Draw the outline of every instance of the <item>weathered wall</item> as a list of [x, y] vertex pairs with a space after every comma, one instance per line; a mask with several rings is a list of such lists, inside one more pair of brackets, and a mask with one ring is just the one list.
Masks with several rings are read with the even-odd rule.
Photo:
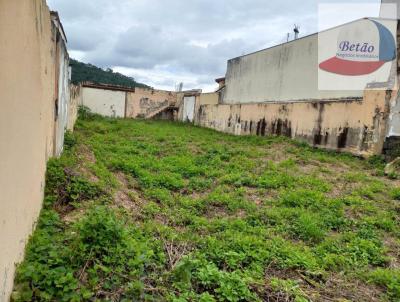
[[[321, 33], [312, 35], [247, 55], [229, 60], [226, 77], [226, 88], [223, 102], [228, 104], [241, 103], [251, 103], [285, 101], [313, 100], [347, 98], [350, 97], [362, 97], [362, 91], [340, 90], [323, 91], [318, 89], [318, 74], [319, 70], [318, 58], [319, 54], [318, 49], [320, 39], [328, 38], [322, 45], [336, 49], [336, 40], [331, 41], [330, 37], [335, 36], [340, 27]], [[323, 81], [334, 81], [336, 75], [324, 72], [323, 77]], [[326, 45], [332, 43], [334, 45]]]
[[108, 85], [88, 84], [83, 85], [82, 99], [82, 104], [87, 107], [93, 112], [104, 116], [124, 118], [145, 118], [147, 119], [155, 117], [171, 106], [175, 106], [177, 98], [176, 93], [168, 91], [149, 89], [138, 88], [132, 89]]
[[237, 135], [282, 135], [305, 141], [314, 146], [331, 149], [347, 151], [361, 155], [380, 154], [385, 139], [386, 125], [389, 109], [386, 91], [366, 91], [363, 99], [351, 99], [340, 101], [285, 102], [250, 104], [220, 105], [202, 105], [197, 113], [196, 121], [198, 125]]
[[[68, 121], [68, 115], [70, 104], [70, 90], [69, 83], [70, 85], [69, 70], [69, 57], [66, 45], [66, 40], [59, 30], [56, 37], [56, 64], [59, 68], [57, 70], [58, 75], [56, 79], [56, 94], [57, 98], [56, 103], [56, 115], [55, 119], [56, 123], [55, 128], [56, 128], [55, 143], [55, 155], [60, 156], [63, 150], [64, 138], [64, 134], [67, 129]], [[59, 29], [58, 20], [53, 18], [53, 22]]]
[[121, 118], [125, 117], [125, 111], [126, 93], [123, 91], [117, 91], [95, 88], [83, 87], [82, 98], [82, 104], [90, 109], [94, 113], [109, 117], [116, 117]]
[[156, 115], [171, 105], [175, 105], [177, 98], [176, 93], [168, 91], [148, 89], [139, 88], [135, 88], [135, 92], [127, 92], [127, 96], [126, 115], [127, 118], [150, 118]]
[[44, 0], [16, 1], [0, 0], [0, 98], [2, 106], [0, 112], [0, 196], [0, 302], [7, 301], [13, 285], [13, 277], [16, 263], [22, 259], [25, 245], [40, 211], [42, 203], [45, 180], [46, 161], [50, 157], [56, 155], [56, 127], [55, 123], [56, 101], [58, 97], [57, 83], [60, 67], [57, 63], [56, 56], [56, 47], [57, 31], [52, 24], [49, 10]]
[[218, 104], [218, 100], [219, 94], [215, 93], [205, 93], [203, 94], [201, 90], [191, 90], [189, 91], [178, 92], [177, 95], [176, 107], [178, 108], [177, 120], [187, 122], [187, 113], [188, 115], [187, 109], [189, 108], [185, 108], [185, 99], [194, 99], [194, 108], [192, 108], [194, 118], [196, 113], [202, 104], [205, 105]]
[[385, 156], [388, 161], [394, 160], [395, 158], [400, 157], [400, 95], [399, 91], [389, 91], [387, 95], [390, 95], [390, 112], [388, 120], [388, 124], [386, 136], [386, 140], [384, 145], [383, 152]]
[[210, 93], [204, 93], [200, 94], [199, 99], [199, 106], [204, 105], [214, 105], [218, 104], [219, 94], [214, 92]]
[[70, 85], [70, 106], [68, 106], [68, 113], [67, 130], [73, 131], [75, 123], [78, 117], [78, 108], [82, 103], [82, 86], [78, 85]]
[[[196, 114], [199, 110], [202, 105], [217, 105], [219, 102], [219, 95], [221, 94], [214, 92], [210, 93], [202, 93], [197, 96], [196, 95], [195, 103], [194, 114], [194, 118], [196, 118]], [[182, 114], [182, 120], [183, 118], [183, 112]]]
[[183, 101], [185, 93], [183, 92], [179, 92], [177, 93], [177, 97], [176, 106], [178, 107], [177, 120], [182, 121], [183, 121]]

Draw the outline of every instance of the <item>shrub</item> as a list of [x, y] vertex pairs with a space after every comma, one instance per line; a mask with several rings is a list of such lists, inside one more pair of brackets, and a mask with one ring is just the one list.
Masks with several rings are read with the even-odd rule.
[[90, 108], [89, 108], [85, 106], [79, 106], [78, 111], [78, 118], [81, 120], [86, 120], [90, 119], [94, 116], [91, 112]]
[[64, 149], [66, 150], [70, 150], [77, 144], [78, 140], [75, 134], [69, 130], [65, 132], [64, 141]]

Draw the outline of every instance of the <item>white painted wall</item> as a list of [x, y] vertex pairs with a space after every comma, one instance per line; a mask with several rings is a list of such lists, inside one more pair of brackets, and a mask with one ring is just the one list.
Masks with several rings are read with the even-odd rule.
[[84, 87], [83, 92], [82, 102], [84, 106], [88, 107], [93, 113], [99, 114], [103, 116], [112, 117], [125, 118], [125, 108], [126, 92], [101, 89]]
[[[223, 103], [248, 103], [286, 101], [295, 101], [317, 99], [332, 99], [352, 97], [362, 97], [364, 93], [360, 90], [325, 90], [319, 90], [319, 52], [319, 39], [323, 39], [322, 45], [332, 49], [331, 56], [335, 56], [335, 50], [337, 50], [337, 38], [333, 39], [341, 28], [337, 27], [328, 31], [312, 35], [251, 54], [229, 60], [226, 78], [226, 90]], [[338, 75], [322, 71], [321, 75], [324, 83], [338, 80]], [[347, 78], [342, 80], [351, 81], [355, 79]]]

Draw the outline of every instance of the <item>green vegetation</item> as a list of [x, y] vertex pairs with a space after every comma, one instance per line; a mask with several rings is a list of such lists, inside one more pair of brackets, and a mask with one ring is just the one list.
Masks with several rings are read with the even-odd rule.
[[400, 221], [398, 215], [400, 211], [398, 182], [382, 177], [382, 164], [380, 160], [363, 161], [350, 155], [316, 150], [301, 143], [278, 137], [237, 137], [178, 123], [103, 119], [81, 110], [75, 133], [67, 133], [66, 149], [61, 159], [49, 161], [48, 167], [45, 203], [35, 232], [28, 244], [25, 261], [18, 267], [13, 296], [14, 301], [199, 301], [400, 301], [400, 296]]
[[76, 84], [88, 81], [97, 84], [108, 84], [132, 88], [137, 87], [148, 88], [150, 87], [146, 85], [141, 83], [136, 82], [135, 79], [124, 75], [120, 73], [115, 72], [111, 69], [104, 70], [91, 64], [86, 64], [73, 59], [70, 60], [70, 65], [72, 68], [72, 83]]

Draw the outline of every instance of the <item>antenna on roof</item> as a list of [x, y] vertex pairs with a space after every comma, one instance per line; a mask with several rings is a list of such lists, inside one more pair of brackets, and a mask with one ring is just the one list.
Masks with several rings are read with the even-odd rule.
[[286, 42], [289, 42], [290, 38], [290, 33], [287, 33], [287, 38]]
[[297, 40], [300, 32], [300, 26], [295, 24], [294, 25], [294, 37], [295, 35], [294, 39]]
[[181, 83], [177, 84], [175, 88], [176, 92], [182, 92], [183, 88], [183, 84], [184, 86], [183, 82], [179, 82]]

